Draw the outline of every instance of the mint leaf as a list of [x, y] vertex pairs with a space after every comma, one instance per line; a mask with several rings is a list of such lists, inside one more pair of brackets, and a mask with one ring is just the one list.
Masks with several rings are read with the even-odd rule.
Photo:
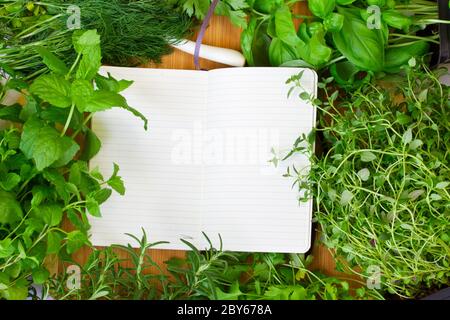
[[79, 79], [92, 80], [97, 73], [101, 65], [101, 60], [100, 37], [96, 30], [90, 30], [86, 31], [78, 31], [74, 33], [73, 38], [73, 44], [75, 49], [77, 53], [82, 55], [82, 57], [76, 73], [76, 78]]
[[85, 234], [78, 230], [77, 230], [70, 232], [67, 236], [67, 253], [70, 254], [74, 253], [76, 251], [81, 248], [84, 244], [88, 244], [89, 242]]
[[92, 130], [88, 128], [85, 135], [85, 142], [83, 152], [81, 156], [80, 155], [80, 159], [87, 161], [91, 160], [99, 151], [101, 147], [101, 142], [100, 140]]
[[119, 170], [119, 166], [118, 165], [114, 163], [114, 168], [112, 176], [110, 178], [107, 182], [108, 185], [121, 195], [124, 195], [125, 193], [125, 187], [122, 179], [117, 174]]
[[95, 77], [95, 81], [98, 88], [102, 90], [112, 91], [113, 92], [118, 93], [126, 89], [133, 84], [133, 81], [125, 80], [117, 80], [112, 77], [110, 73], [108, 73], [108, 77], [103, 77], [105, 76], [98, 75]]
[[32, 275], [33, 283], [38, 284], [44, 284], [47, 280], [48, 279], [50, 274], [48, 270], [42, 267], [38, 269], [37, 269], [32, 272]]
[[[46, 108], [40, 112], [40, 119], [45, 120], [55, 123], [65, 124], [68, 118], [70, 111], [69, 107], [64, 109], [50, 106]], [[83, 120], [83, 114], [76, 109], [75, 109], [72, 116], [71, 120], [69, 124], [69, 128], [75, 129], [79, 128]]]
[[50, 231], [47, 236], [47, 253], [50, 254], [57, 254], [59, 251], [61, 247], [61, 243], [63, 239], [63, 236], [58, 232], [54, 231]]
[[122, 108], [130, 112], [135, 116], [141, 119], [144, 123], [144, 129], [147, 130], [148, 130], [148, 119], [141, 113], [137, 110], [127, 105], [126, 106], [122, 106]]
[[37, 112], [37, 104], [35, 100], [32, 96], [25, 96], [26, 102], [21, 111], [19, 116], [22, 121], [24, 122], [28, 120], [31, 116]]
[[8, 287], [8, 289], [2, 290], [0, 292], [0, 296], [7, 300], [25, 300], [28, 296], [28, 287], [29, 286], [16, 284], [17, 285], [11, 286], [13, 287]]
[[69, 200], [70, 195], [69, 194], [67, 190], [67, 184], [64, 177], [58, 170], [54, 169], [47, 169], [43, 171], [43, 175], [45, 179], [51, 183], [55, 188], [58, 195], [67, 203]]
[[92, 193], [92, 197], [96, 200], [99, 205], [100, 205], [107, 201], [111, 195], [112, 194], [112, 190], [107, 188], [103, 188], [105, 189], [101, 189]]
[[81, 182], [81, 171], [80, 162], [74, 162], [70, 168], [69, 175], [69, 179], [68, 181], [73, 184], [78, 186]]
[[75, 156], [78, 151], [79, 151], [80, 147], [74, 140], [68, 137], [61, 137], [61, 141], [63, 148], [63, 152], [60, 158], [53, 163], [52, 166], [55, 167], [60, 167], [64, 166], [70, 162]]
[[22, 209], [19, 202], [18, 202], [13, 194], [2, 190], [0, 190], [0, 224], [10, 224], [15, 222], [21, 219], [23, 215]]
[[92, 97], [94, 92], [94, 89], [92, 84], [90, 81], [81, 79], [77, 79], [72, 83], [71, 88], [71, 93], [72, 101], [77, 107], [80, 112], [84, 111], [86, 107], [86, 105]]
[[[0, 241], [0, 259], [6, 258], [10, 256], [14, 253], [15, 250], [13, 246], [12, 245], [12, 240], [8, 238], [5, 239], [1, 240]], [[1, 273], [0, 273], [1, 276], [3, 274]]]
[[48, 102], [53, 105], [60, 108], [66, 108], [71, 105], [70, 90], [70, 83], [64, 77], [54, 74], [47, 74], [41, 76], [34, 81], [30, 88], [31, 93], [36, 95], [43, 100]]
[[89, 112], [95, 112], [102, 111], [116, 107], [126, 107], [127, 103], [124, 97], [114, 92], [103, 90], [98, 90], [93, 93], [91, 100], [87, 103], [84, 111]]
[[0, 181], [0, 187], [4, 189], [6, 191], [10, 191], [16, 187], [19, 183], [21, 181], [21, 177], [18, 174], [14, 173], [7, 173], [3, 178], [2, 176], [2, 181]]
[[35, 160], [36, 168], [40, 171], [48, 167], [63, 156], [65, 149], [68, 146], [55, 128], [48, 126], [37, 118], [30, 118], [25, 124], [23, 129], [22, 138], [20, 145], [20, 148], [27, 158]]
[[64, 75], [66, 75], [69, 71], [69, 70], [63, 61], [61, 60], [55, 55], [47, 49], [43, 47], [37, 47], [36, 50], [38, 53], [42, 58], [45, 65], [52, 71], [57, 74]]
[[101, 214], [99, 204], [96, 200], [89, 195], [87, 195], [86, 198], [86, 207], [88, 211], [92, 216], [97, 217], [101, 217]]
[[61, 222], [63, 214], [63, 209], [61, 205], [54, 203], [52, 204], [47, 204], [41, 205], [34, 209], [33, 210], [35, 215], [43, 220], [45, 224], [47, 224], [52, 227], [53, 226], [58, 226]]
[[0, 105], [0, 119], [16, 122], [21, 122], [20, 115], [22, 108], [19, 104], [13, 104], [15, 105], [6, 106]]
[[92, 80], [98, 72], [101, 66], [101, 51], [100, 46], [96, 46], [86, 50], [86, 51], [83, 55], [77, 70], [76, 75], [76, 79], [81, 79]]
[[89, 30], [85, 31], [81, 30], [78, 30], [74, 32], [72, 39], [75, 51], [78, 53], [83, 54], [90, 50], [92, 47], [99, 46], [100, 44], [100, 34], [99, 36], [96, 30]]

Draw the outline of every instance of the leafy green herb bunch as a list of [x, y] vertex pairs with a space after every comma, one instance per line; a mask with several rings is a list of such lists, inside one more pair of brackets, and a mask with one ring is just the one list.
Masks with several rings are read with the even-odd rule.
[[323, 242], [336, 253], [337, 258], [346, 260], [346, 264], [338, 263], [339, 268], [354, 272], [375, 283], [381, 292], [387, 292], [403, 297], [417, 297], [440, 287], [449, 285], [450, 269], [450, 168], [449, 160], [450, 140], [449, 106], [450, 87], [441, 84], [438, 79], [440, 71], [432, 71], [412, 58], [401, 75], [392, 77], [390, 82], [365, 83], [352, 93], [341, 95], [330, 86], [331, 78], [320, 84], [325, 93], [324, 101], [314, 100], [319, 110], [317, 133], [322, 136], [323, 154], [316, 156], [313, 152], [311, 140], [306, 137], [299, 138], [292, 152], [305, 152], [311, 157], [312, 167], [309, 174], [290, 170], [289, 175], [298, 176], [298, 186], [315, 199], [315, 220], [319, 222], [324, 234]]
[[[129, 106], [119, 92], [130, 86], [132, 82], [98, 75], [101, 61], [100, 37], [95, 30], [74, 32], [73, 45], [76, 55], [75, 62], [69, 67], [45, 48], [39, 47], [37, 51], [50, 72], [41, 76], [30, 84], [12, 77], [0, 89], [0, 102], [8, 90], [20, 90], [24, 95], [25, 104], [0, 105], [0, 119], [8, 120], [11, 124], [0, 131], [0, 297], [7, 299], [23, 299], [27, 297], [30, 283], [41, 284], [47, 281], [49, 274], [44, 262], [51, 256], [67, 257], [89, 242], [88, 236], [89, 224], [87, 213], [97, 217], [101, 215], [100, 206], [111, 194], [113, 190], [121, 194], [125, 192], [123, 182], [118, 175], [118, 166], [114, 165], [113, 175], [106, 180], [96, 168], [90, 169], [87, 162], [100, 150], [101, 142], [89, 128], [88, 123], [94, 113], [116, 107], [126, 108], [147, 122], [145, 118]], [[60, 227], [65, 216], [73, 226], [71, 232]], [[86, 142], [82, 150], [76, 139], [80, 133], [86, 135]]]

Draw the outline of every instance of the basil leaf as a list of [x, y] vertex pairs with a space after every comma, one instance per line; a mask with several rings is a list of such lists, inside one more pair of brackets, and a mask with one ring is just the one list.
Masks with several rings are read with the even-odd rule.
[[409, 45], [400, 47], [388, 48], [385, 54], [385, 63], [383, 71], [390, 73], [396, 73], [400, 72], [402, 66], [406, 66], [411, 58], [415, 57], [419, 57], [427, 53], [429, 48], [429, 44], [425, 41], [417, 41]]
[[325, 42], [324, 35], [319, 33], [315, 33], [311, 38], [305, 48], [305, 51], [302, 56], [305, 61], [316, 67], [318, 67], [324, 64], [330, 60], [332, 52], [331, 48], [328, 47]]
[[292, 47], [296, 47], [298, 45], [302, 43], [302, 42], [297, 35], [290, 10], [287, 5], [282, 5], [275, 13], [275, 26], [276, 34], [279, 39]]
[[279, 6], [284, 2], [281, 0], [256, 0], [254, 3], [253, 7], [257, 12], [268, 14], [272, 12]]
[[33, 283], [38, 284], [44, 284], [47, 280], [48, 279], [50, 274], [49, 271], [42, 267], [34, 270], [33, 269], [32, 275]]
[[334, 10], [335, 6], [335, 0], [308, 0], [308, 7], [313, 14], [317, 17], [324, 19]]
[[406, 16], [399, 12], [395, 10], [387, 10], [382, 13], [382, 20], [385, 22], [391, 27], [402, 30], [407, 31], [411, 25], [412, 21], [411, 17]]
[[273, 38], [271, 44], [269, 48], [269, 56], [270, 62], [272, 66], [278, 66], [288, 61], [294, 60], [297, 58], [295, 52], [285, 43], [279, 39], [277, 38]]
[[336, 32], [340, 31], [343, 25], [344, 21], [344, 16], [338, 13], [332, 13], [326, 17], [323, 22], [323, 24], [326, 30], [332, 32]]
[[367, 70], [376, 72], [382, 70], [384, 65], [384, 40], [380, 30], [372, 29], [368, 29], [367, 24], [359, 17], [358, 13], [353, 10], [349, 9], [338, 8], [339, 13], [344, 16], [344, 24], [340, 31], [333, 33], [333, 40], [338, 50], [351, 62], [356, 66], [363, 70]]
[[271, 44], [271, 38], [267, 34], [268, 23], [261, 23], [256, 29], [254, 39], [252, 44], [252, 48], [253, 60], [255, 66], [266, 66], [270, 65], [269, 56], [269, 48]]
[[249, 66], [254, 66], [254, 63], [252, 51], [252, 46], [255, 34], [255, 30], [257, 22], [257, 18], [253, 16], [250, 20], [250, 21], [247, 27], [241, 34], [241, 40], [240, 38], [242, 52]]

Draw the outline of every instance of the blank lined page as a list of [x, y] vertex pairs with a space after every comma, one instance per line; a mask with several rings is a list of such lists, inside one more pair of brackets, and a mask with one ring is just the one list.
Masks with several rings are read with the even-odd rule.
[[127, 190], [124, 196], [113, 193], [112, 197], [102, 205], [102, 218], [91, 218], [92, 230], [92, 243], [96, 245], [125, 244], [134, 242], [124, 234], [128, 232], [139, 237], [142, 233], [141, 228], [144, 228], [150, 241], [169, 241], [170, 243], [159, 248], [176, 249], [186, 248], [178, 239], [189, 238], [199, 233], [202, 210], [202, 184], [203, 168], [200, 163], [192, 164], [199, 153], [198, 146], [193, 143], [196, 137], [190, 136], [190, 146], [178, 145], [184, 142], [185, 135], [193, 133], [193, 128], [201, 126], [205, 114], [207, 82], [207, 72], [130, 68], [102, 67], [102, 73], [110, 72], [116, 79], [134, 80], [134, 84], [123, 92], [129, 105], [139, 110], [149, 119], [149, 130], [145, 131], [141, 120], [124, 110], [117, 108], [96, 114], [92, 123], [92, 128], [102, 142], [102, 150], [90, 163], [91, 168], [98, 166], [105, 176], [112, 171], [112, 163], [116, 162], [120, 167], [119, 175], [123, 178]]
[[[282, 176], [286, 171], [286, 167], [295, 163], [297, 169], [309, 169], [309, 161], [306, 157], [298, 155], [276, 165], [269, 161], [274, 157], [283, 158], [291, 149], [296, 139], [302, 134], [309, 134], [315, 122], [315, 111], [313, 107], [299, 99], [297, 90], [288, 100], [287, 94], [291, 85], [284, 84], [290, 76], [298, 74], [301, 69], [283, 68], [234, 68], [209, 71], [209, 82], [207, 116], [206, 120], [211, 137], [209, 141], [211, 150], [205, 173], [205, 192], [206, 206], [203, 221], [203, 229], [213, 236], [220, 234], [224, 241], [224, 249], [237, 251], [288, 252], [305, 252], [310, 248], [311, 228], [311, 202], [298, 203], [298, 189], [291, 189], [293, 180]], [[301, 82], [304, 89], [315, 94], [317, 82], [316, 73], [305, 68]]]
[[[311, 203], [298, 203], [298, 190], [292, 189], [293, 180], [282, 176], [286, 171], [286, 167], [294, 163], [298, 169], [309, 169], [308, 159], [298, 155], [276, 166], [270, 161], [274, 156], [281, 158], [291, 149], [294, 142], [302, 133], [309, 134], [315, 122], [315, 109], [298, 98], [298, 92], [288, 99], [287, 95], [290, 85], [285, 84], [286, 80], [301, 69], [285, 68], [227, 68], [207, 72], [175, 70], [105, 67], [103, 73], [110, 72], [115, 78], [134, 80], [134, 84], [122, 93], [130, 105], [144, 114], [149, 120], [149, 131], [144, 131], [142, 121], [124, 110], [116, 108], [94, 115], [93, 129], [102, 141], [102, 150], [90, 163], [91, 168], [98, 166], [106, 177], [112, 170], [112, 162], [118, 163], [126, 188], [125, 197], [115, 194], [102, 205], [102, 219], [91, 218], [93, 245], [125, 244], [131, 241], [124, 233], [141, 235], [141, 228], [145, 229], [151, 241], [167, 241], [171, 243], [160, 247], [170, 249], [188, 249], [179, 239], [183, 237], [202, 249], [207, 246], [200, 232], [205, 232], [217, 246], [220, 233], [226, 250], [262, 252], [304, 252], [309, 249], [311, 233]], [[308, 91], [315, 94], [317, 78], [313, 71], [305, 69], [301, 85]]]

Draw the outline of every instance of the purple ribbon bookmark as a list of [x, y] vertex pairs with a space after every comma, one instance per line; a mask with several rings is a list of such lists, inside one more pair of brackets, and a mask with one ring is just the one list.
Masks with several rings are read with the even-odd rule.
[[209, 24], [209, 22], [219, 1], [220, 0], [213, 0], [206, 15], [204, 20], [203, 21], [198, 35], [196, 41], [194, 55], [194, 63], [197, 70], [200, 70], [199, 56], [200, 50], [204, 35]]

